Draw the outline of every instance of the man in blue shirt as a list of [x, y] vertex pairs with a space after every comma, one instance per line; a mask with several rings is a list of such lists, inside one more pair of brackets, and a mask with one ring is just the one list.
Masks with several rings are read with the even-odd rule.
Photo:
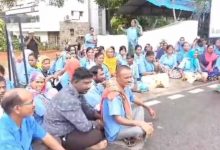
[[[131, 69], [127, 66], [121, 66], [117, 69], [116, 76], [116, 81], [113, 81], [107, 85], [107, 87], [103, 93], [103, 105], [102, 110], [106, 139], [111, 142], [117, 140], [129, 139], [129, 140], [133, 139], [142, 138], [145, 136], [149, 136], [153, 134], [153, 129], [152, 124], [144, 121], [144, 112], [143, 108], [147, 109], [147, 110], [154, 119], [156, 113], [152, 109], [147, 106], [140, 100], [136, 98], [129, 87], [132, 81], [132, 73]], [[134, 106], [137, 105], [142, 107]]]
[[93, 84], [92, 86], [89, 90], [85, 95], [85, 100], [86, 98], [87, 103], [97, 110], [100, 111], [100, 106], [102, 98], [102, 94], [104, 90], [104, 85], [106, 80], [105, 79], [105, 75], [102, 67], [97, 65], [95, 66], [94, 66], [89, 70], [93, 75]]
[[[46, 133], [44, 129], [39, 125], [36, 122], [32, 116], [34, 112], [34, 108], [35, 108], [33, 101], [33, 97], [31, 93], [24, 89], [14, 89], [4, 94], [1, 105], [5, 113], [0, 119], [0, 146], [1, 144], [0, 150], [32, 150], [31, 144], [32, 144], [33, 139], [36, 140], [42, 140], [45, 145], [54, 150], [64, 150], [64, 149], [50, 134]], [[40, 149], [36, 148], [36, 150]]]
[[97, 38], [94, 33], [94, 29], [92, 26], [90, 29], [90, 33], [86, 34], [85, 37], [85, 49], [90, 48], [88, 47], [92, 48], [95, 48], [97, 43]]

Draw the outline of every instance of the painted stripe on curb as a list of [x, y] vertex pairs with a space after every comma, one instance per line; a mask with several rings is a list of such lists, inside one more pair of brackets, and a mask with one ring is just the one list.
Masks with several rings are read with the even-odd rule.
[[157, 104], [161, 103], [161, 102], [157, 100], [153, 100], [151, 101], [146, 102], [144, 103], [148, 106], [158, 105]]
[[183, 97], [185, 96], [181, 94], [178, 94], [170, 96], [169, 95], [168, 99], [173, 100], [178, 99]]
[[189, 93], [194, 94], [199, 93], [204, 91], [205, 90], [199, 88], [197, 89], [196, 89], [189, 91]]

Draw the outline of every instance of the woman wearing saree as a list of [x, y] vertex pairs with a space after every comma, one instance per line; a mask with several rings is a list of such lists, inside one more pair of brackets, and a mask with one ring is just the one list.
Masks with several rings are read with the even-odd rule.
[[94, 66], [95, 66], [94, 55], [94, 50], [93, 49], [89, 47], [89, 48], [86, 49], [86, 57], [84, 57], [84, 58], [80, 60], [80, 63], [81, 67], [86, 67], [84, 68], [89, 69]]
[[51, 87], [50, 82], [49, 84], [45, 78], [42, 73], [38, 72], [34, 72], [30, 77], [30, 82], [28, 86], [27, 85], [27, 90], [31, 92], [33, 95], [35, 106], [35, 110], [34, 117], [36, 121], [40, 124], [42, 124], [44, 115], [45, 114], [47, 105], [50, 101], [57, 93], [58, 91], [55, 89]]
[[136, 19], [132, 19], [131, 23], [131, 27], [127, 28], [129, 29], [124, 29], [122, 28], [123, 31], [127, 34], [128, 44], [128, 53], [130, 54], [134, 54], [135, 46], [138, 45], [138, 40], [141, 35], [142, 37], [143, 31], [143, 30], [141, 26], [140, 26], [138, 21]]
[[107, 49], [105, 55], [104, 59], [104, 63], [108, 68], [110, 72], [111, 76], [115, 76], [116, 70], [117, 65], [118, 63], [117, 59], [115, 55], [115, 51], [113, 47], [111, 47]]
[[177, 79], [181, 78], [181, 74], [179, 70], [175, 67], [177, 67], [177, 57], [175, 53], [174, 55], [174, 47], [172, 45], [168, 45], [166, 51], [167, 52], [163, 55], [162, 56], [159, 61], [160, 69], [161, 69], [163, 73], [167, 73], [168, 74], [170, 78]]
[[95, 54], [95, 61], [96, 65], [101, 66], [104, 72], [106, 80], [109, 80], [111, 77], [111, 75], [107, 66], [103, 63], [104, 61], [104, 54], [101, 52], [99, 52]]
[[193, 83], [195, 82], [193, 81], [201, 81], [206, 82], [207, 80], [208, 74], [206, 72], [202, 72], [202, 70], [199, 62], [198, 55], [199, 55], [198, 51], [192, 50], [188, 53], [187, 57], [184, 58], [178, 67], [179, 68], [182, 70], [183, 74], [183, 78], [181, 79], [185, 80], [189, 81], [188, 82], [192, 84]]
[[206, 50], [204, 54], [202, 55], [200, 59], [201, 65], [203, 71], [208, 73], [208, 80], [217, 80], [220, 75], [220, 73], [218, 67], [216, 67], [216, 62], [219, 56], [214, 52], [214, 45], [208, 45]]

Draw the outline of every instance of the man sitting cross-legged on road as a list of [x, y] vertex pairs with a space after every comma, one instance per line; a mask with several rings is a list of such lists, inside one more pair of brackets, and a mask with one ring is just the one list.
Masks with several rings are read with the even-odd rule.
[[52, 99], [48, 105], [46, 115], [45, 113], [43, 125], [47, 131], [56, 137], [60, 137], [65, 148], [69, 150], [80, 150], [88, 148], [102, 149], [106, 147], [108, 143], [104, 139], [104, 135], [100, 126], [100, 121], [95, 121], [101, 118], [100, 114], [87, 103], [85, 99], [83, 94], [84, 94], [90, 89], [92, 81], [93, 75], [86, 69], [81, 67], [76, 70], [72, 78], [71, 84], [64, 88]]
[[[108, 83], [106, 88], [103, 93], [102, 106], [102, 111], [104, 124], [105, 134], [108, 141], [111, 142], [117, 140], [124, 140], [129, 146], [132, 142], [134, 144], [136, 140], [141, 138], [145, 136], [147, 137], [152, 135], [153, 131], [152, 123], [148, 123], [144, 121], [144, 109], [145, 107], [153, 118], [155, 117], [155, 113], [152, 109], [148, 107], [140, 100], [136, 98], [129, 87], [132, 82], [132, 73], [131, 69], [127, 66], [121, 66], [117, 69], [116, 76], [116, 80]], [[142, 105], [144, 107], [138, 107]]]
[[31, 143], [32, 145], [32, 141], [38, 139], [38, 140], [42, 140], [44, 144], [53, 150], [64, 150], [64, 148], [49, 134], [36, 122], [32, 116], [34, 112], [34, 106], [33, 97], [31, 93], [24, 89], [13, 89], [13, 90], [6, 92], [2, 100], [1, 105], [5, 113], [0, 119], [0, 150], [32, 150]]

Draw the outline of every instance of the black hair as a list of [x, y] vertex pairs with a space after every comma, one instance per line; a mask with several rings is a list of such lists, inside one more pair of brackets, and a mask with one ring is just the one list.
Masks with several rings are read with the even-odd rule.
[[97, 58], [102, 55], [105, 55], [103, 53], [99, 51], [100, 52], [96, 53], [94, 57]]
[[90, 31], [95, 29], [92, 27], [91, 26], [89, 30], [90, 30]]
[[105, 50], [104, 46], [100, 46], [98, 47], [99, 51], [101, 51]]
[[4, 69], [3, 65], [0, 64], [0, 73], [4, 75], [5, 75], [5, 67]]
[[134, 58], [134, 54], [127, 54], [126, 57], [126, 59]]
[[104, 69], [100, 66], [96, 65], [89, 69], [89, 71], [94, 75], [92, 76], [96, 76], [98, 74], [98, 70], [102, 70]]
[[117, 74], [124, 70], [130, 70], [130, 67], [126, 65], [119, 65], [116, 70], [116, 74]]
[[208, 44], [207, 47], [208, 48], [211, 46], [215, 47], [214, 46], [214, 44]]
[[114, 46], [110, 46], [110, 48], [112, 48], [115, 52], [115, 47]]
[[198, 39], [197, 42], [197, 44], [202, 43], [203, 43], [203, 40], [202, 39]]
[[90, 47], [89, 46], [86, 50], [86, 54], [87, 53], [91, 50], [93, 49]]
[[119, 49], [119, 53], [123, 50], [127, 51], [126, 47], [125, 46], [121, 46]]
[[173, 48], [174, 49], [173, 45], [167, 45], [166, 49], [168, 50], [169, 48]]
[[135, 48], [136, 51], [139, 47], [142, 49], [142, 46], [140, 45], [136, 45]]
[[32, 56], [37, 60], [38, 59], [36, 55], [34, 53], [30, 53], [32, 54], [29, 54], [28, 59], [31, 55]]
[[78, 80], [78, 81], [91, 78], [93, 77], [93, 74], [87, 69], [83, 67], [78, 68], [76, 69], [72, 79], [74, 80]]
[[146, 56], [146, 57], [151, 56], [155, 55], [154, 54], [154, 52], [152, 51], [147, 51]]
[[11, 113], [13, 108], [17, 105], [18, 105], [22, 104], [22, 100], [17, 91], [13, 90], [15, 91], [11, 91], [11, 93], [9, 94], [4, 95], [1, 102], [1, 105], [3, 109], [6, 114], [10, 114]]

